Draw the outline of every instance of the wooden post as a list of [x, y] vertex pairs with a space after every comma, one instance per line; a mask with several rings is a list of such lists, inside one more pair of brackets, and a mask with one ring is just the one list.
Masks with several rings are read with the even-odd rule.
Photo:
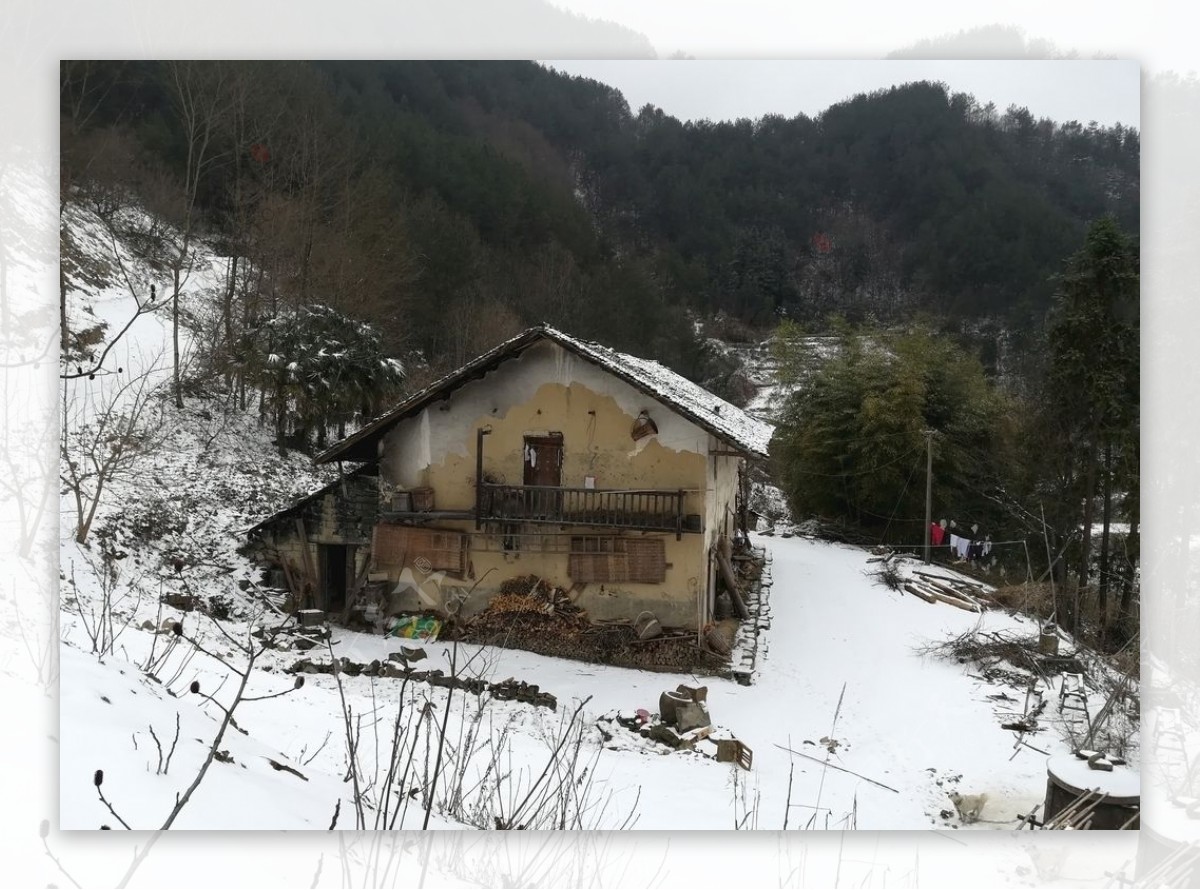
[[[306, 573], [308, 577], [308, 589], [313, 593], [311, 598], [315, 600], [315, 592], [319, 582], [318, 575], [306, 533], [303, 517], [297, 517], [296, 522], [297, 531], [299, 536]], [[305, 608], [307, 604], [301, 604], [301, 608]], [[310, 605], [316, 605], [315, 601]]]
[[717, 550], [717, 560], [722, 576], [729, 591], [736, 612], [741, 620], [749, 619], [749, 611], [737, 588], [736, 579], [729, 556], [726, 552], [727, 548], [732, 550], [727, 538], [723, 537], [719, 539]]
[[932, 459], [932, 430], [926, 430], [924, 434], [926, 438], [927, 450], [927, 472], [925, 506], [924, 549], [924, 561], [927, 566], [930, 562], [931, 528], [932, 524], [931, 501]]
[[477, 431], [476, 466], [476, 481], [475, 529], [480, 530], [482, 526], [484, 492], [483, 471], [483, 438], [490, 433], [490, 428], [480, 427]]

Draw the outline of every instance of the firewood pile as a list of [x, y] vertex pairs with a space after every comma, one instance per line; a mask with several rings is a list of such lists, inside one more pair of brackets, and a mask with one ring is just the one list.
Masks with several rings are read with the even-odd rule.
[[630, 622], [593, 624], [585, 611], [572, 603], [568, 592], [536, 576], [524, 576], [504, 582], [485, 610], [457, 624], [450, 632], [459, 640], [482, 645], [494, 645], [534, 652], [540, 654], [638, 668], [700, 669], [719, 670], [726, 662], [720, 656], [703, 650], [697, 645], [695, 632], [664, 630], [661, 635], [651, 639], [639, 639], [636, 627]]
[[500, 592], [491, 599], [487, 609], [464, 621], [460, 630], [460, 638], [483, 642], [479, 638], [525, 630], [566, 642], [576, 641], [588, 624], [586, 613], [574, 605], [565, 591], [536, 576], [529, 575], [507, 580], [500, 586]]
[[501, 584], [499, 593], [491, 599], [487, 612], [503, 613], [534, 614], [572, 616], [584, 616], [583, 610], [574, 605], [568, 592], [535, 575], [528, 575], [506, 580]]
[[980, 613], [989, 605], [983, 584], [960, 577], [951, 577], [914, 568], [906, 578], [900, 569], [906, 557], [880, 546], [867, 561], [878, 564], [879, 568], [873, 573], [880, 582], [891, 589], [902, 590], [931, 604], [944, 603], [966, 611]]

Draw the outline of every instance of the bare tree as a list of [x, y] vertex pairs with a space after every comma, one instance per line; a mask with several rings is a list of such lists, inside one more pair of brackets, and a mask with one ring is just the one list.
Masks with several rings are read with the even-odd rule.
[[226, 85], [228, 70], [223, 62], [172, 61], [167, 63], [174, 109], [185, 147], [184, 177], [176, 199], [175, 227], [172, 255], [169, 261], [172, 285], [170, 298], [171, 306], [173, 353], [173, 393], [176, 408], [183, 408], [180, 351], [180, 295], [194, 262], [193, 250], [198, 222], [198, 199], [202, 183], [221, 155], [216, 137], [218, 125], [229, 115], [230, 101]]
[[[67, 258], [71, 252], [70, 236], [66, 228], [64, 211], [77, 185], [84, 182], [94, 185], [102, 178], [108, 186], [118, 180], [113, 176], [94, 177], [95, 167], [111, 169], [115, 158], [132, 155], [126, 132], [114, 126], [95, 132], [89, 130], [89, 125], [112, 91], [120, 82], [123, 63], [101, 62], [86, 60], [62, 60], [60, 64], [60, 226], [63, 260], [60, 264], [60, 347], [64, 354], [69, 348], [67, 310]], [[106, 186], [102, 191], [109, 200], [115, 196], [115, 189]]]
[[[222, 656], [200, 642], [198, 636], [185, 633], [182, 622], [175, 623], [171, 631], [178, 641], [171, 648], [172, 653], [181, 645], [185, 646], [187, 660], [196, 653], [200, 653], [220, 663], [239, 679], [233, 698], [228, 705], [221, 704], [213, 694], [205, 693], [198, 681], [192, 681], [189, 688], [191, 694], [216, 707], [223, 715], [217, 731], [208, 748], [205, 758], [191, 782], [182, 794], [177, 794], [174, 805], [157, 831], [170, 829], [204, 779], [212, 763], [221, 753], [221, 745], [230, 726], [244, 733], [234, 718], [234, 713], [242, 703], [271, 699], [291, 694], [304, 687], [303, 677], [297, 677], [290, 686], [270, 694], [254, 696], [247, 695], [247, 688], [258, 658], [274, 645], [282, 625], [262, 629], [261, 637], [256, 638], [250, 630], [262, 616], [261, 612], [250, 621], [245, 639], [236, 638], [222, 627], [219, 621], [211, 619], [212, 626], [234, 650], [237, 655]], [[94, 782], [101, 801], [126, 829], [132, 828], [121, 817], [101, 789], [104, 777], [103, 770], [96, 770]], [[166, 775], [174, 743], [164, 763], [160, 752], [160, 767]], [[290, 767], [271, 761], [273, 768], [296, 772]]]
[[127, 583], [122, 583], [122, 572], [109, 547], [105, 548], [98, 559], [84, 557], [89, 569], [99, 584], [99, 598], [82, 595], [76, 582], [73, 562], [70, 579], [73, 596], [64, 598], [65, 603], [74, 605], [81, 625], [92, 646], [92, 653], [102, 657], [113, 653], [118, 639], [130, 626], [145, 594], [138, 577]]
[[76, 542], [85, 543], [98, 509], [113, 480], [132, 477], [142, 455], [152, 452], [165, 434], [153, 410], [157, 389], [153, 381], [158, 365], [152, 361], [144, 371], [113, 372], [124, 378], [118, 385], [88, 385], [83, 381], [64, 381], [60, 476], [65, 491], [73, 495], [76, 511]]

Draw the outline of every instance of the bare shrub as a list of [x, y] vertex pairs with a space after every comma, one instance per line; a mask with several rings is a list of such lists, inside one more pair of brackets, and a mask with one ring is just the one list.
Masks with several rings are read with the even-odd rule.
[[1054, 614], [1054, 587], [1048, 583], [1025, 583], [999, 587], [989, 596], [1003, 608], [1045, 620], [1049, 619]]

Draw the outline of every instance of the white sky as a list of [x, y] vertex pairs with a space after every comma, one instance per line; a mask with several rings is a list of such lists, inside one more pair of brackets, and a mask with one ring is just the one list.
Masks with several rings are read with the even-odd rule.
[[[588, 18], [615, 22], [646, 36], [661, 59], [678, 52], [707, 58], [879, 58], [920, 41], [996, 25], [1018, 27], [1031, 39], [1051, 41], [1061, 53], [1075, 52], [1080, 58], [1106, 57], [1136, 60], [1152, 75], [1170, 69], [1182, 74], [1198, 69], [1196, 43], [1188, 5], [1177, 0], [1140, 0], [1136, 3], [1098, 2], [1089, 3], [1048, 0], [920, 0], [904, 3], [875, 0], [816, 3], [791, 0], [593, 0], [549, 0], [556, 6]], [[987, 56], [982, 51], [969, 53], [967, 57]]]
[[1039, 61], [780, 60], [570, 60], [542, 62], [556, 69], [611, 84], [623, 93], [634, 112], [649, 102], [680, 119], [727, 120], [776, 113], [789, 117], [801, 112], [811, 116], [852, 95], [902, 83], [923, 80], [944, 81], [953, 91], [970, 93], [982, 104], [992, 101], [1002, 113], [1010, 104], [1027, 107], [1035, 117], [1047, 117], [1061, 122], [1070, 120], [1139, 126], [1140, 74], [1137, 62], [1119, 60]]

